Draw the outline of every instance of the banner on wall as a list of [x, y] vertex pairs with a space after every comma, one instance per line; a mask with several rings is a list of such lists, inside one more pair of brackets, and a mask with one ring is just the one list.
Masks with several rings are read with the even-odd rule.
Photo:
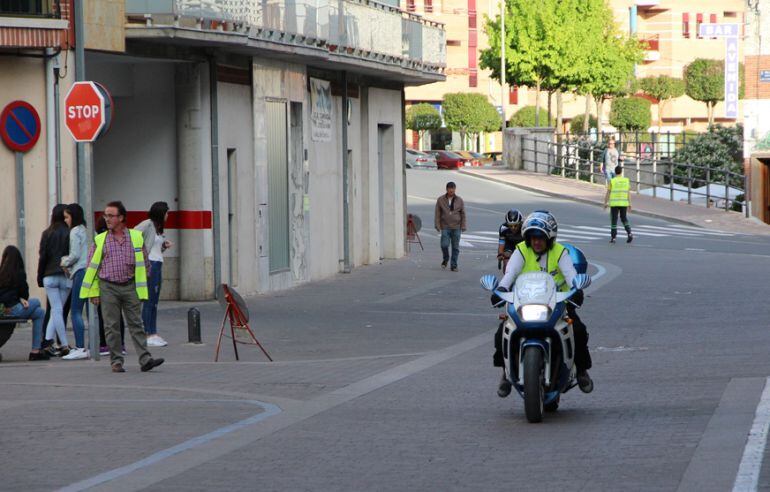
[[313, 141], [320, 142], [330, 142], [332, 130], [332, 99], [330, 82], [320, 79], [310, 78], [311, 104], [311, 137]]

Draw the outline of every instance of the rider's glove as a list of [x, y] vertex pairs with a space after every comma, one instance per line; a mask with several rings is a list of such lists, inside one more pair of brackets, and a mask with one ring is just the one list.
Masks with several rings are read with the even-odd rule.
[[[495, 307], [502, 307], [505, 303], [506, 302], [495, 293], [493, 293], [490, 298], [490, 301], [494, 308]], [[508, 292], [508, 289], [504, 287], [498, 287], [497, 291], [504, 292]]]

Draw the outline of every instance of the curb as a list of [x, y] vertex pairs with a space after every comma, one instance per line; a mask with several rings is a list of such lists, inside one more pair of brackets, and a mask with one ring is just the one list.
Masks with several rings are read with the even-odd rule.
[[[523, 190], [569, 200], [599, 207], [603, 207], [603, 203], [588, 199], [575, 197], [528, 186], [500, 180], [494, 177], [482, 175], [460, 169], [459, 172], [463, 174], [491, 181]], [[632, 212], [634, 214], [668, 221], [706, 229], [703, 225], [693, 222], [652, 212], [642, 211], [634, 208]]]

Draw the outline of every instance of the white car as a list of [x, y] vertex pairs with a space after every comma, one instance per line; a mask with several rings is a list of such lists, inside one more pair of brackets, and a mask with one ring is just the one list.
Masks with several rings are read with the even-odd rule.
[[435, 156], [411, 149], [406, 149], [406, 167], [409, 169], [437, 169], [437, 164]]

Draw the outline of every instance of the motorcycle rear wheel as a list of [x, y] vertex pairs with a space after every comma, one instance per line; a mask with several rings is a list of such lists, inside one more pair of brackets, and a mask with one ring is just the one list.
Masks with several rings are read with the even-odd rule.
[[543, 401], [544, 397], [543, 380], [543, 353], [538, 347], [528, 347], [524, 354], [524, 393], [525, 413], [527, 420], [531, 423], [537, 423], [541, 422], [543, 418], [544, 406]]

